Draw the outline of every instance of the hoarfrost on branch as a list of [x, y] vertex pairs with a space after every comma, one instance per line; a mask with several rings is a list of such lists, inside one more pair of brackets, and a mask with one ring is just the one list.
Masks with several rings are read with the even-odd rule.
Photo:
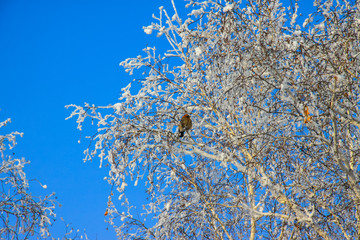
[[[131, 83], [124, 90], [117, 104], [106, 106], [76, 106], [70, 117], [76, 117], [80, 131], [85, 119], [98, 121], [99, 131], [91, 139], [96, 143], [86, 151], [86, 160], [98, 156], [109, 166], [108, 182], [116, 187], [122, 207], [129, 207], [123, 212], [117, 211], [117, 200], [109, 197], [109, 220], [114, 226], [119, 238], [178, 239], [256, 239], [262, 237], [268, 239], [330, 239], [334, 238], [355, 239], [360, 236], [359, 135], [360, 120], [359, 111], [360, 32], [359, 23], [359, 3], [348, 1], [314, 1], [315, 11], [303, 21], [299, 20], [299, 5], [288, 6], [276, 0], [260, 1], [191, 1], [187, 5], [190, 14], [183, 21], [173, 4], [175, 14], [171, 14], [163, 7], [151, 26], [143, 28], [147, 34], [156, 31], [168, 40], [169, 48], [165, 53], [157, 52], [155, 47], [145, 47], [143, 56], [127, 59], [120, 64], [131, 74], [141, 69], [144, 76], [136, 80], [141, 87], [137, 93], [132, 93]], [[148, 201], [140, 217], [126, 197], [125, 191], [131, 181], [139, 181], [147, 186]], [[187, 112], [191, 117], [194, 126], [182, 139], [176, 133], [179, 120]]]

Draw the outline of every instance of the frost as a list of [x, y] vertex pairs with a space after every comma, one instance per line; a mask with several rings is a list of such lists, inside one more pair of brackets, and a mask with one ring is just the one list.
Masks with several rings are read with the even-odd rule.
[[[0, 195], [0, 209], [2, 221], [2, 225], [0, 236], [10, 239], [20, 239], [24, 238], [24, 234], [30, 234], [37, 238], [45, 238], [50, 237], [49, 228], [52, 223], [55, 216], [54, 210], [55, 206], [53, 194], [43, 197], [34, 196], [29, 190], [29, 182], [34, 181], [35, 180], [28, 180], [24, 171], [25, 165], [31, 163], [23, 158], [18, 159], [14, 157], [14, 148], [16, 144], [16, 136], [22, 136], [22, 133], [16, 132], [12, 132], [5, 135], [0, 135], [0, 182], [1, 186]], [[4, 127], [11, 121], [8, 119], [0, 123], [0, 128]], [[43, 185], [39, 183], [42, 188], [46, 189], [48, 185]], [[12, 149], [10, 153], [8, 149]]]
[[192, 15], [197, 16], [203, 13], [203, 9], [199, 9], [195, 10], [196, 9], [192, 10], [193, 11], [189, 14]]
[[305, 18], [305, 22], [304, 20], [302, 27], [303, 25], [303, 28], [307, 27], [307, 25], [313, 21], [313, 17], [310, 15], [306, 20]]
[[143, 28], [145, 33], [149, 35], [152, 34], [153, 28], [151, 25], [150, 26], [144, 27]]
[[195, 50], [196, 55], [201, 55], [202, 53], [202, 51], [200, 47], [196, 47]]
[[[86, 105], [82, 107], [71, 105], [79, 130], [86, 118], [95, 122], [99, 130], [90, 137], [91, 143], [85, 152], [87, 161], [98, 158], [109, 171], [107, 181], [119, 191], [119, 207], [129, 210], [121, 215], [114, 206], [112, 223], [121, 239], [210, 239], [260, 239], [268, 237], [270, 232], [272, 238], [317, 239], [358, 239], [358, 201], [360, 197], [359, 177], [360, 123], [359, 71], [358, 12], [349, 1], [345, 6], [333, 1], [316, 1], [316, 12], [310, 14], [304, 22], [299, 22], [300, 8], [296, 3], [286, 8], [277, 0], [264, 3], [260, 1], [233, 2], [189, 1], [190, 13], [182, 22], [174, 4], [171, 13], [162, 7], [150, 27], [167, 40], [168, 48], [145, 47], [142, 55], [127, 59], [120, 64], [130, 74], [137, 73], [134, 86], [127, 85], [116, 104], [104, 106]], [[126, 186], [131, 183], [146, 188], [147, 197], [142, 210], [135, 209]], [[192, 127], [180, 138], [178, 130], [180, 119], [188, 113], [192, 121]], [[149, 225], [145, 221], [155, 223]]]
[[171, 202], [167, 202], [164, 206], [164, 207], [168, 212], [170, 210]]
[[120, 192], [124, 191], [124, 190], [127, 185], [124, 181], [121, 185], [121, 186], [119, 190]]
[[323, 31], [325, 28], [325, 23], [323, 22], [321, 23], [320, 24], [316, 26], [320, 31]]
[[122, 103], [117, 103], [113, 105], [114, 109], [118, 112], [116, 113], [120, 113], [122, 109], [122, 105], [123, 107]]
[[227, 3], [225, 7], [223, 9], [224, 12], [227, 12], [232, 10], [234, 6], [234, 4], [231, 4]]

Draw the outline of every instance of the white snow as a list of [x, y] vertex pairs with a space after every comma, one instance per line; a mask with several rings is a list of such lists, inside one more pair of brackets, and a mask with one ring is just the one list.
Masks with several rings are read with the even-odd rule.
[[202, 53], [202, 51], [200, 47], [196, 47], [195, 50], [196, 55], [201, 55]]
[[150, 26], [144, 27], [143, 28], [145, 33], [149, 35], [152, 34], [153, 28], [151, 25]]
[[227, 12], [233, 9], [233, 4], [227, 4], [223, 9], [224, 12]]
[[190, 15], [194, 15], [195, 16], [199, 15], [203, 13], [203, 9], [196, 9], [192, 10], [192, 11]]

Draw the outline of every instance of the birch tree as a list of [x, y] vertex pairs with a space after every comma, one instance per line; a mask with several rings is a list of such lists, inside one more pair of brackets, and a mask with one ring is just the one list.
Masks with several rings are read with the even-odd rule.
[[[187, 4], [190, 13], [181, 17], [174, 3], [171, 11], [161, 8], [153, 23], [143, 29], [147, 35], [157, 31], [157, 36], [167, 38], [168, 50], [160, 53], [155, 47], [145, 47], [143, 55], [127, 59], [120, 64], [130, 74], [138, 74], [135, 80], [122, 90], [120, 100], [106, 107], [88, 104], [83, 106], [69, 105], [80, 129], [86, 119], [96, 122], [98, 130], [90, 139], [92, 144], [85, 152], [85, 161], [99, 157], [101, 165], [109, 169], [107, 180], [113, 187], [106, 212], [120, 239], [339, 239], [354, 239], [360, 236], [359, 135], [360, 118], [359, 114], [360, 22], [359, 4], [351, 1], [314, 0], [315, 11], [303, 20], [299, 20], [298, 3], [288, 5], [277, 0], [224, 1], [220, 0], [190, 0]], [[125, 194], [129, 184], [146, 184], [148, 199], [139, 217]], [[183, 114], [190, 114], [193, 128], [180, 139], [177, 133], [177, 126]]]
[[[33, 196], [29, 190], [29, 182], [23, 169], [25, 165], [29, 163], [25, 158], [15, 158], [13, 154], [9, 153], [9, 149], [12, 149], [16, 143], [16, 136], [22, 136], [22, 133], [17, 132], [13, 132], [5, 135], [0, 135], [0, 158], [1, 162], [0, 169], [0, 228], [0, 239], [27, 239], [33, 236], [44, 238], [50, 236], [49, 228], [55, 217], [54, 209], [55, 205], [53, 194], [43, 197], [39, 197]], [[10, 118], [0, 123], [0, 129], [10, 122]], [[46, 184], [42, 186], [46, 189]]]
[[[23, 133], [17, 132], [12, 132], [4, 135], [0, 135], [0, 202], [0, 239], [30, 239], [34, 238], [39, 239], [88, 239], [85, 232], [74, 228], [71, 224], [67, 223], [61, 218], [57, 218], [55, 212], [56, 198], [54, 193], [44, 197], [40, 196], [34, 196], [29, 187], [31, 182], [35, 182], [40, 184], [46, 190], [47, 186], [41, 184], [36, 180], [29, 180], [24, 169], [25, 165], [31, 162], [23, 158], [15, 158], [14, 148], [16, 144], [16, 137], [23, 136]], [[65, 224], [63, 229], [59, 231], [59, 226], [56, 233], [53, 227], [53, 223], [58, 220]], [[4, 128], [12, 120], [8, 119], [0, 123], [0, 129]]]

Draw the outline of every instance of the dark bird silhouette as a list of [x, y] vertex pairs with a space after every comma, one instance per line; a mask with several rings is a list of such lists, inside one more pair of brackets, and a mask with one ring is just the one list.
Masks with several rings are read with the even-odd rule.
[[183, 137], [185, 132], [186, 131], [190, 130], [192, 127], [192, 121], [189, 115], [187, 114], [185, 114], [181, 119], [179, 125], [178, 132], [179, 130], [179, 137]]

